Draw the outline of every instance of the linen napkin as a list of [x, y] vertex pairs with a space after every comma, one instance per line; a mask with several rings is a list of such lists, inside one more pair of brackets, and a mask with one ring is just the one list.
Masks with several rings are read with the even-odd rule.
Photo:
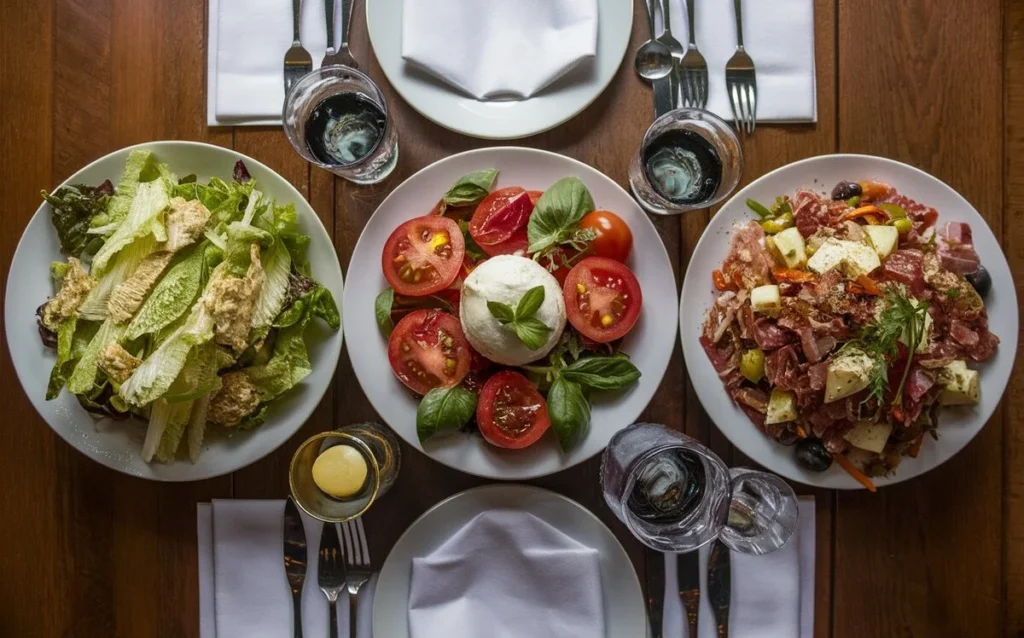
[[480, 100], [498, 97], [529, 98], [583, 61], [596, 56], [598, 16], [597, 0], [417, 0], [405, 0], [402, 19], [402, 58]]
[[[730, 635], [746, 638], [813, 638], [815, 543], [815, 503], [813, 497], [800, 497], [799, 502], [799, 521], [797, 529], [788, 543], [774, 552], [761, 557], [731, 552], [731, 569]], [[676, 554], [666, 554], [666, 593], [664, 611], [664, 636], [686, 636], [685, 612], [678, 594]], [[701, 596], [697, 638], [716, 638], [714, 615], [708, 595], [706, 566], [709, 547], [700, 549], [701, 579]]]
[[[256, 124], [280, 124], [284, 99], [283, 58], [292, 41], [292, 4], [285, 0], [209, 0], [208, 32], [208, 122], [209, 126]], [[324, 2], [307, 1], [302, 3], [300, 34], [302, 44], [312, 57], [314, 69], [318, 68], [326, 51], [326, 28]]]
[[[742, 0], [745, 49], [755, 63], [757, 87], [757, 120], [765, 122], [817, 122], [814, 41], [814, 21], [813, 0]], [[699, 1], [695, 8], [697, 46], [707, 61], [709, 73], [709, 97], [706, 109], [731, 122], [733, 115], [725, 85], [725, 66], [736, 50], [736, 24], [733, 2], [729, 0]], [[673, 35], [685, 46], [688, 36], [686, 2], [696, 0], [673, 0], [670, 12]]]
[[[277, 638], [292, 634], [292, 601], [283, 566], [283, 500], [215, 500], [212, 504], [200, 503], [197, 510], [199, 576], [200, 638]], [[326, 638], [328, 634], [328, 606], [324, 595], [317, 586], [317, 554], [322, 523], [303, 515], [308, 551], [308, 568], [302, 596], [302, 614], [303, 630], [305, 638]], [[372, 604], [375, 577], [360, 592], [358, 625], [360, 638], [371, 638]], [[348, 628], [348, 594], [341, 595], [337, 604], [339, 628]]]
[[508, 510], [493, 510], [479, 514], [429, 556], [413, 558], [409, 605], [409, 621], [411, 638], [578, 638], [605, 636], [598, 551], [581, 544], [532, 514]]

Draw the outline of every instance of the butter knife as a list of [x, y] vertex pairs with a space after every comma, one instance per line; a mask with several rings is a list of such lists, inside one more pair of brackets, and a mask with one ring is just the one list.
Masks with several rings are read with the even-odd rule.
[[284, 529], [284, 544], [283, 542], [285, 572], [292, 595], [293, 603], [294, 638], [302, 638], [301, 605], [301, 597], [307, 566], [307, 550], [305, 532], [302, 520], [295, 502], [290, 496], [286, 502], [283, 525]]
[[665, 584], [664, 554], [649, 549], [645, 551], [646, 559], [647, 605], [652, 638], [662, 638], [663, 630], [663, 615]]
[[688, 624], [688, 638], [697, 638], [700, 595], [700, 563], [698, 550], [677, 555], [677, 567], [679, 594], [685, 611]]
[[731, 573], [730, 550], [720, 541], [716, 540], [711, 549], [708, 561], [708, 587], [709, 599], [715, 616], [716, 630], [718, 638], [728, 638], [728, 632], [731, 591]]

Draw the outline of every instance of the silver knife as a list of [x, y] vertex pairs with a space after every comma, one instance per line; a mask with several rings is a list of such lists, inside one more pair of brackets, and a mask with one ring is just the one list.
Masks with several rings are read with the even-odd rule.
[[663, 631], [663, 613], [665, 586], [664, 554], [650, 549], [645, 550], [646, 562], [647, 602], [648, 611], [651, 627], [651, 638], [661, 638]]
[[688, 638], [697, 638], [700, 597], [700, 563], [698, 550], [677, 555], [677, 566], [679, 595], [685, 611], [688, 624]]
[[718, 638], [728, 638], [729, 613], [731, 593], [731, 573], [730, 550], [720, 541], [716, 540], [711, 549], [708, 561], [708, 590], [711, 606], [714, 612], [717, 634]]
[[286, 502], [283, 525], [284, 529], [284, 561], [285, 571], [293, 599], [294, 638], [302, 638], [301, 607], [301, 595], [306, 573], [307, 563], [307, 550], [305, 532], [302, 520], [295, 502], [290, 496]]

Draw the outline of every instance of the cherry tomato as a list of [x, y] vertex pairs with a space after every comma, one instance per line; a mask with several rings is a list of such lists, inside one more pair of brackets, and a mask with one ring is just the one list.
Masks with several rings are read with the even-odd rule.
[[537, 202], [540, 198], [544, 191], [534, 190], [530, 190], [526, 192], [529, 195], [530, 199], [534, 206], [536, 206]]
[[566, 279], [563, 290], [568, 320], [583, 335], [599, 343], [606, 343], [619, 339], [630, 331], [638, 319], [642, 305], [642, 295], [640, 286], [634, 274], [622, 263], [602, 257], [588, 257], [579, 262], [572, 270]]
[[509, 240], [520, 230], [525, 230], [530, 215], [533, 209], [533, 203], [528, 193], [520, 187], [508, 187], [491, 193], [478, 205], [470, 221], [469, 228], [470, 234], [480, 247], [490, 254], [489, 248], [500, 245]]
[[424, 309], [411, 312], [395, 326], [388, 343], [388, 358], [395, 376], [414, 392], [421, 395], [436, 387], [452, 387], [460, 383], [469, 371], [472, 357], [472, 350], [462, 331], [459, 320], [450, 314], [434, 309]]
[[541, 256], [538, 261], [544, 267], [554, 276], [560, 285], [564, 285], [565, 280], [579, 255], [579, 253], [567, 247], [562, 246], [557, 248], [551, 252]]
[[465, 254], [465, 240], [456, 222], [448, 218], [434, 215], [415, 218], [397, 227], [386, 242], [382, 255], [382, 269], [389, 284], [398, 293], [413, 296], [419, 296], [432, 294], [450, 286], [460, 274]]
[[518, 372], [507, 370], [495, 374], [484, 384], [479, 397], [476, 416], [481, 435], [491, 444], [505, 449], [522, 449], [535, 443], [550, 428], [550, 420], [545, 400], [530, 381]]
[[612, 259], [624, 263], [630, 254], [633, 240], [630, 228], [619, 216], [608, 211], [596, 210], [584, 216], [580, 224], [581, 229], [590, 229], [594, 231], [596, 236], [586, 254]]

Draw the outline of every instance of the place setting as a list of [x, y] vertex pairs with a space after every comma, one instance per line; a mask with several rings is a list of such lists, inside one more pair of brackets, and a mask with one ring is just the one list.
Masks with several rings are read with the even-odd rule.
[[[745, 142], [762, 126], [814, 126], [818, 116], [812, 0], [773, 2], [649, 0], [642, 5], [647, 39], [627, 58], [635, 6], [610, 0], [294, 0], [210, 0], [207, 27], [207, 125], [277, 127], [300, 158], [359, 187], [383, 182], [399, 165], [402, 124], [381, 86], [443, 128], [480, 139], [515, 140], [553, 129], [581, 113], [623, 72], [650, 89], [650, 126], [622, 153], [629, 167], [616, 177], [569, 156], [526, 146], [483, 147], [441, 158], [391, 188], [360, 231], [343, 278], [335, 234], [290, 181], [253, 157], [213, 145], [186, 141], [151, 141], [110, 152], [47, 191], [21, 238], [6, 281], [5, 332], [15, 370], [27, 398], [54, 432], [83, 454], [118, 472], [154, 481], [199, 481], [248, 467], [291, 440], [338, 381], [360, 388], [377, 419], [354, 424], [342, 407], [294, 450], [278, 500], [216, 499], [195, 504], [200, 638], [275, 636], [423, 638], [813, 636], [817, 505], [790, 485], [875, 491], [935, 469], [966, 446], [996, 410], [1012, 371], [1019, 325], [1013, 277], [996, 237], [972, 205], [938, 178], [894, 160], [860, 154], [807, 158], [759, 176], [744, 175]], [[392, 488], [430, 479], [407, 468], [410, 453], [494, 482], [433, 502], [386, 551], [377, 551], [374, 510], [403, 507]], [[697, 406], [753, 467], [731, 467], [704, 442], [645, 418], [679, 343]], [[714, 211], [678, 280], [653, 217]], [[594, 460], [602, 505], [524, 483]], [[363, 12], [373, 60], [353, 57], [349, 43], [355, 12]], [[338, 365], [344, 341], [352, 369]]]

